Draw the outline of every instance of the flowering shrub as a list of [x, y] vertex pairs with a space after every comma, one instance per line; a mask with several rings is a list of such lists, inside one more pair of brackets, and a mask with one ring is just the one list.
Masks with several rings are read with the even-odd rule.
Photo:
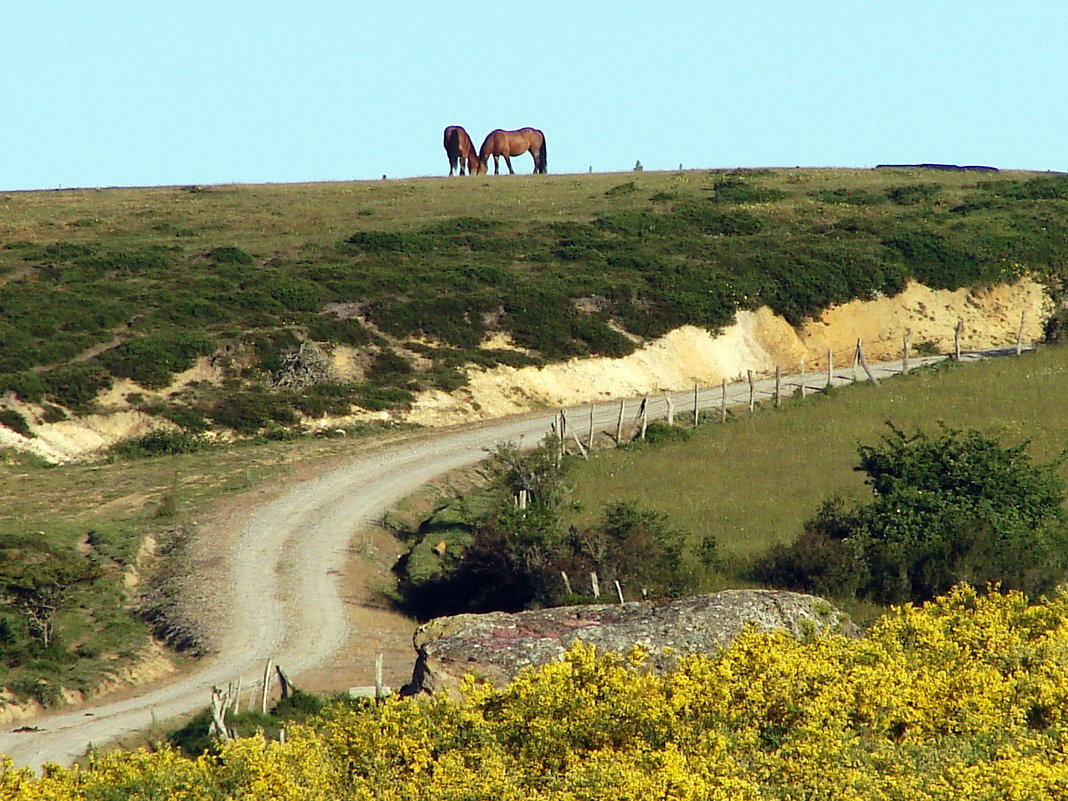
[[674, 671], [660, 676], [642, 670], [644, 653], [600, 654], [578, 643], [563, 660], [525, 673], [503, 689], [467, 684], [461, 698], [392, 699], [378, 706], [332, 707], [312, 726], [295, 728], [284, 745], [252, 737], [221, 748], [217, 754], [190, 760], [169, 751], [108, 754], [93, 760], [87, 768], [51, 768], [42, 779], [0, 764], [0, 799], [286, 799], [593, 799], [979, 799], [1056, 799], [1068, 796], [1068, 599], [1064, 594], [1031, 606], [1020, 592], [980, 594], [965, 584], [927, 605], [893, 608], [860, 642], [832, 634], [807, 641], [749, 630], [716, 657], [685, 656]]

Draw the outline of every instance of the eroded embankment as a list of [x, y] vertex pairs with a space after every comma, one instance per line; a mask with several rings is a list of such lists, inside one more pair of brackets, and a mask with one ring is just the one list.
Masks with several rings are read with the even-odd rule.
[[[1015, 343], [1022, 324], [1024, 341], [1038, 340], [1053, 306], [1042, 286], [1028, 279], [984, 290], [936, 291], [914, 283], [896, 297], [854, 302], [833, 308], [798, 330], [766, 308], [738, 313], [735, 323], [718, 334], [687, 325], [647, 344], [625, 358], [584, 358], [544, 367], [471, 369], [469, 385], [450, 394], [438, 390], [421, 393], [409, 412], [394, 415], [400, 421], [433, 427], [489, 419], [543, 407], [578, 405], [599, 400], [719, 384], [721, 380], [773, 372], [776, 366], [793, 373], [804, 357], [809, 370], [825, 369], [828, 349], [833, 352], [836, 365], [850, 362], [857, 340], [862, 339], [868, 360], [894, 359], [900, 355], [902, 333], [909, 329], [914, 346], [932, 345], [942, 352], [950, 351], [958, 320], [963, 321], [962, 347], [970, 350]], [[21, 412], [33, 425], [35, 438], [26, 438], [0, 425], [0, 446], [31, 452], [51, 462], [62, 463], [90, 456], [120, 441], [143, 435], [166, 423], [129, 407], [124, 395], [146, 391], [129, 381], [118, 381], [99, 404], [109, 412], [44, 424], [41, 411], [6, 397], [4, 404]], [[159, 394], [168, 395], [192, 381], [222, 381], [222, 375], [204, 360]], [[305, 421], [310, 428], [327, 429], [390, 415], [383, 412]]]
[[579, 359], [542, 368], [499, 367], [472, 372], [469, 386], [451, 394], [432, 392], [421, 394], [408, 419], [418, 424], [434, 426], [498, 417], [541, 407], [566, 406], [668, 390], [679, 391], [696, 385], [711, 386], [745, 376], [748, 369], [759, 375], [773, 372], [776, 366], [794, 373], [805, 358], [808, 369], [825, 369], [828, 349], [833, 352], [835, 364], [850, 363], [859, 338], [869, 361], [899, 359], [904, 331], [910, 330], [913, 347], [929, 345], [944, 353], [952, 349], [958, 319], [963, 322], [962, 348], [983, 349], [1016, 343], [1022, 320], [1024, 342], [1039, 340], [1053, 306], [1042, 286], [1028, 279], [1014, 284], [983, 290], [936, 291], [915, 283], [895, 297], [847, 303], [833, 308], [798, 330], [766, 308], [738, 313], [735, 323], [717, 335], [692, 326], [682, 327], [620, 359], [597, 358]]

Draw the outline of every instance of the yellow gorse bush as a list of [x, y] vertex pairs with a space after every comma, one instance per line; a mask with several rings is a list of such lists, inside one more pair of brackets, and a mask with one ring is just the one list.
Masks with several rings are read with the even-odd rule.
[[686, 656], [671, 673], [657, 675], [643, 668], [643, 652], [597, 654], [592, 647], [577, 643], [562, 661], [527, 671], [502, 690], [468, 682], [460, 698], [392, 699], [374, 707], [333, 706], [312, 725], [292, 729], [286, 745], [249, 737], [192, 760], [170, 750], [107, 754], [83, 768], [50, 768], [43, 779], [0, 763], [0, 800], [137, 799], [427, 799], [562, 800], [745, 799], [1068, 799], [1068, 599], [1064, 594], [1033, 604], [1017, 592], [981, 594], [962, 585], [930, 604], [893, 608], [859, 641], [832, 634], [800, 641], [784, 633], [745, 632], [717, 656]]

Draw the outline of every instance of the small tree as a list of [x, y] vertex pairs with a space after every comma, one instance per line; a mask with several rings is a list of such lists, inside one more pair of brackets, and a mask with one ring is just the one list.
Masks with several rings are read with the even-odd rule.
[[855, 593], [884, 604], [929, 600], [962, 581], [982, 585], [991, 582], [1040, 594], [1064, 580], [1068, 566], [1068, 533], [1064, 510], [1065, 488], [1056, 471], [1059, 462], [1036, 466], [1026, 453], [1027, 442], [1006, 448], [975, 430], [959, 431], [942, 427], [937, 435], [904, 433], [890, 425], [891, 431], [878, 445], [860, 445], [858, 470], [866, 472], [875, 499], [868, 505], [849, 510], [839, 502], [825, 503], [798, 542], [767, 557], [758, 569], [758, 578], [781, 580], [800, 589], [838, 594]]
[[60, 549], [30, 537], [0, 536], [0, 603], [13, 608], [23, 616], [30, 632], [37, 640], [43, 650], [53, 644], [56, 615], [77, 588], [95, 581], [101, 574], [100, 569], [87, 558], [70, 550]]

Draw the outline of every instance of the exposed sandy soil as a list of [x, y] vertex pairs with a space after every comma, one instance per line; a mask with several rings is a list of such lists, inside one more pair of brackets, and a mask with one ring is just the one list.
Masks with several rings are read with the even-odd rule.
[[957, 321], [963, 320], [962, 349], [980, 349], [1016, 343], [1022, 317], [1024, 342], [1038, 341], [1053, 306], [1041, 286], [1027, 279], [1013, 286], [1001, 286], [982, 291], [936, 291], [914, 283], [896, 297], [852, 302], [835, 308], [797, 330], [766, 308], [738, 314], [736, 322], [718, 335], [690, 326], [679, 328], [622, 359], [595, 358], [575, 360], [542, 368], [497, 367], [472, 373], [469, 386], [450, 395], [440, 392], [423, 393], [408, 418], [412, 422], [432, 426], [499, 417], [536, 408], [577, 405], [599, 400], [713, 385], [745, 376], [748, 369], [759, 375], [774, 372], [776, 366], [795, 373], [804, 357], [808, 370], [825, 369], [828, 349], [833, 350], [834, 365], [851, 364], [858, 339], [862, 340], [866, 358], [872, 361], [900, 358], [903, 332], [910, 328], [913, 348], [929, 342], [943, 352], [952, 350]]

